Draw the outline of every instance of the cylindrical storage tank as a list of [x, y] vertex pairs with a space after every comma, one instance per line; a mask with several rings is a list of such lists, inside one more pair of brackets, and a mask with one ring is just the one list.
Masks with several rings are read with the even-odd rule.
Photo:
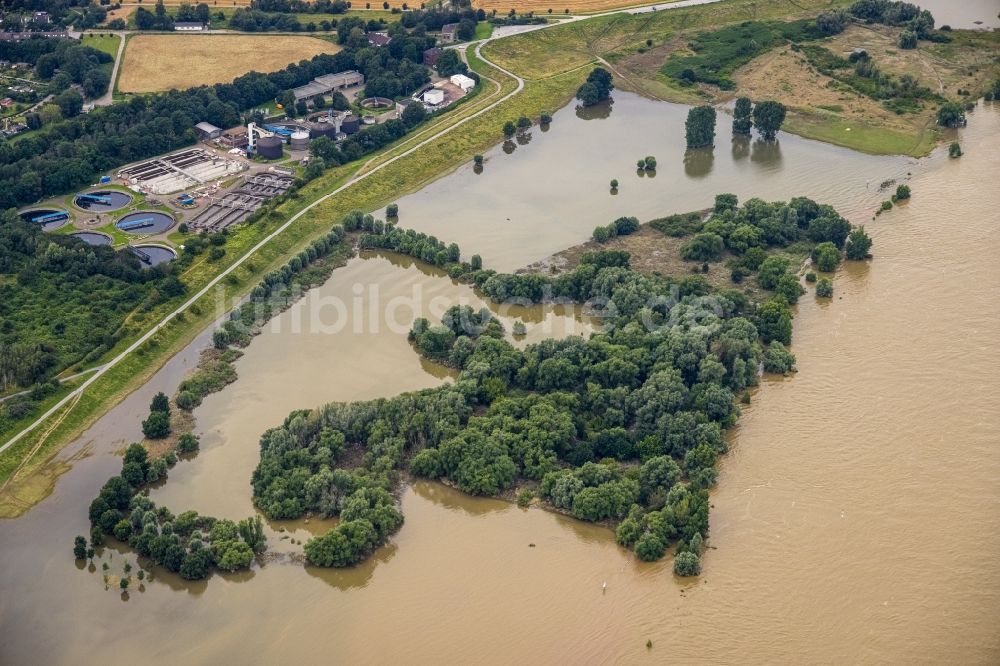
[[349, 135], [358, 132], [360, 128], [360, 121], [359, 117], [353, 114], [350, 114], [343, 119], [341, 126], [341, 131]]
[[260, 156], [266, 159], [277, 159], [282, 157], [283, 151], [283, 143], [277, 136], [261, 137], [257, 142], [257, 151]]
[[308, 150], [309, 140], [309, 133], [306, 131], [296, 131], [291, 134], [290, 141], [290, 149], [300, 151]]
[[327, 137], [333, 139], [336, 133], [336, 128], [333, 123], [325, 122], [321, 122], [314, 125], [311, 130], [311, 137], [314, 138]]

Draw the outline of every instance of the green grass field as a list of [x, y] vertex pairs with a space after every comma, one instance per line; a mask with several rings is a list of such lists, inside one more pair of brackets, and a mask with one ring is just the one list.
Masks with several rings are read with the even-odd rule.
[[91, 47], [109, 54], [112, 58], [116, 58], [121, 39], [116, 35], [109, 35], [87, 34], [82, 36], [81, 40], [83, 45]]
[[476, 26], [474, 40], [481, 40], [489, 38], [492, 34], [494, 25], [487, 21], [479, 21]]

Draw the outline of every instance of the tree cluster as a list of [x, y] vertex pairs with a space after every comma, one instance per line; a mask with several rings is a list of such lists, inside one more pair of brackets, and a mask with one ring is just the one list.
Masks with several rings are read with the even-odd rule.
[[137, 29], [144, 31], [150, 30], [167, 31], [173, 30], [174, 24], [174, 20], [172, 16], [167, 13], [163, 0], [158, 0], [152, 13], [141, 6], [137, 8], [134, 18]]
[[[142, 445], [133, 444], [126, 450], [121, 473], [108, 480], [90, 506], [88, 512], [92, 527], [92, 543], [99, 544], [105, 536], [111, 536], [133, 548], [140, 555], [189, 580], [204, 579], [214, 568], [229, 571], [249, 568], [256, 554], [264, 551], [266, 544], [261, 518], [256, 516], [237, 522], [201, 516], [196, 511], [188, 511], [175, 516], [165, 507], [158, 507], [142, 491], [148, 484], [165, 478], [169, 467], [178, 461], [173, 452], [151, 461]], [[84, 537], [76, 537], [73, 554], [79, 555], [79, 541]]]
[[[0, 42], [0, 60], [9, 60], [13, 62], [26, 62], [33, 65], [36, 77], [41, 80], [49, 82], [49, 91], [56, 94], [66, 91], [73, 83], [81, 85], [88, 98], [98, 97], [106, 92], [110, 81], [109, 66], [114, 59], [108, 54], [80, 43], [75, 40], [36, 37], [21, 42]], [[63, 116], [68, 117], [79, 114], [79, 109], [74, 113], [67, 114], [63, 108]]]
[[164, 300], [182, 295], [186, 289], [173, 272], [177, 268], [168, 264], [146, 269], [133, 252], [115, 250], [108, 246], [89, 246], [73, 236], [43, 233], [40, 224], [22, 220], [14, 210], [0, 211], [0, 313], [0, 389], [31, 386], [74, 363], [93, 360], [111, 348], [127, 333], [123, 327], [127, 315], [138, 307], [155, 305]]
[[[446, 312], [439, 326], [419, 318], [410, 335], [419, 353], [460, 370], [455, 384], [374, 401], [330, 404], [318, 409], [293, 412], [282, 424], [261, 437], [261, 460], [252, 478], [256, 504], [271, 518], [293, 518], [308, 514], [341, 517], [340, 527], [306, 544], [307, 558], [320, 566], [349, 566], [372, 552], [401, 525], [402, 517], [392, 495], [405, 469], [418, 476], [443, 479], [472, 494], [500, 496], [522, 482], [539, 484], [539, 495], [554, 506], [589, 521], [633, 519], [636, 535], [630, 544], [646, 558], [658, 557], [672, 540], [700, 540], [707, 528], [707, 488], [713, 484], [715, 457], [725, 450], [723, 432], [737, 420], [734, 394], [757, 382], [757, 369], [766, 359], [759, 327], [771, 325], [767, 309], [755, 314], [743, 296], [733, 292], [712, 294], [702, 278], [671, 279], [632, 272], [625, 252], [598, 252], [587, 255], [576, 269], [559, 277], [502, 274], [454, 263], [494, 301], [560, 299], [610, 303], [607, 330], [588, 339], [549, 340], [520, 351], [505, 340], [501, 324], [488, 312], [458, 306]], [[372, 218], [366, 246], [393, 240], [394, 249], [425, 244], [431, 239], [383, 225], [379, 233]], [[768, 366], [784, 372], [795, 362], [779, 343], [767, 348]], [[447, 251], [436, 239], [424, 256], [445, 258]], [[365, 226], [364, 216], [344, 225]], [[791, 320], [787, 304], [780, 314]]]
[[580, 101], [583, 106], [591, 106], [609, 98], [610, 94], [614, 89], [612, 75], [605, 69], [601, 67], [595, 67], [588, 76], [586, 82], [579, 87], [576, 94], [576, 99]]
[[620, 217], [608, 225], [596, 227], [592, 235], [593, 240], [603, 243], [617, 236], [631, 235], [639, 230], [640, 226], [638, 219], [634, 217]]

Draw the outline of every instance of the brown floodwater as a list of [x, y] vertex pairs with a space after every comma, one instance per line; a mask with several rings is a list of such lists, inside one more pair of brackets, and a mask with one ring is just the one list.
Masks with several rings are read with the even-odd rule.
[[995, 28], [1000, 27], [1000, 1], [996, 0], [921, 0], [916, 3], [923, 9], [929, 10], [934, 15], [936, 27], [947, 25], [953, 28], [976, 29]]
[[[613, 104], [584, 111], [569, 105], [556, 113], [547, 131], [535, 125], [521, 142], [507, 142], [484, 153], [485, 162], [481, 174], [471, 164], [413, 194], [399, 199], [400, 225], [456, 242], [467, 256], [479, 252], [487, 266], [504, 271], [513, 270], [588, 239], [596, 226], [604, 225], [621, 216], [635, 216], [644, 221], [667, 214], [710, 208], [717, 193], [733, 192], [743, 199], [783, 200], [803, 195], [838, 207], [844, 215], [859, 213], [887, 197], [877, 189], [885, 179], [904, 177], [921, 163], [906, 157], [871, 156], [781, 132], [779, 142], [731, 141], [731, 118], [720, 113], [715, 149], [685, 152], [684, 128], [688, 106], [653, 102], [632, 93], [615, 90]], [[636, 160], [650, 154], [658, 159], [655, 174], [637, 174]], [[619, 179], [618, 194], [611, 194], [610, 179]]]
[[[241, 380], [207, 398], [195, 412], [203, 445], [195, 464], [179, 466], [167, 483], [150, 494], [157, 503], [199, 511], [213, 516], [238, 519], [254, 512], [248, 482], [258, 461], [260, 433], [282, 422], [291, 411], [337, 401], [365, 400], [438, 385], [452, 376], [450, 369], [419, 357], [406, 338], [415, 317], [424, 316], [436, 323], [453, 304], [492, 308], [504, 324], [510, 340], [521, 346], [548, 338], [590, 334], [594, 327], [576, 306], [499, 307], [478, 297], [471, 287], [454, 283], [441, 271], [418, 263], [407, 256], [369, 254], [351, 260], [323, 285], [313, 290], [266, 326], [235, 365]], [[526, 323], [527, 334], [515, 340], [510, 334], [515, 319]]]
[[[111, 453], [135, 435], [152, 392], [172, 389], [198, 349], [186, 351], [63, 454], [69, 456], [92, 441], [89, 453], [60, 478], [53, 494], [19, 519], [0, 522], [0, 663], [162, 662], [524, 663], [929, 663], [994, 664], [1000, 662], [1000, 477], [998, 397], [1000, 312], [1000, 187], [1000, 107], [980, 105], [959, 134], [967, 155], [952, 161], [939, 151], [925, 161], [867, 157], [817, 144], [791, 149], [785, 135], [767, 199], [809, 192], [865, 222], [875, 241], [873, 262], [846, 266], [834, 278], [834, 300], [801, 299], [793, 342], [800, 372], [790, 378], [765, 381], [730, 436], [731, 452], [721, 462], [702, 577], [690, 582], [673, 578], [669, 560], [645, 565], [615, 544], [611, 531], [537, 509], [470, 497], [435, 483], [416, 483], [402, 494], [406, 523], [390, 544], [357, 569], [327, 570], [304, 567], [286, 556], [299, 548], [272, 536], [276, 558], [248, 573], [189, 584], [160, 572], [127, 599], [102, 584], [101, 561], [115, 574], [135, 556], [107, 549], [93, 573], [73, 562], [72, 537], [87, 530], [86, 504], [121, 461]], [[440, 368], [421, 364], [400, 333], [341, 331], [320, 337], [294, 332], [295, 316], [334, 328], [336, 306], [306, 298], [280, 317], [281, 327], [257, 337], [238, 364], [241, 380], [209, 399], [197, 412], [206, 447], [195, 459], [180, 464], [156, 495], [176, 510], [193, 508], [238, 518], [249, 511], [249, 472], [256, 463], [259, 432], [294, 409], [332, 400], [388, 395], [449, 380]], [[420, 312], [430, 312], [433, 295], [461, 296], [464, 288], [399, 260], [385, 257], [351, 261], [316, 292], [346, 299], [360, 283], [362, 303], [375, 284], [386, 294], [408, 295], [421, 284]], [[871, 222], [871, 209], [881, 197], [864, 183], [898, 176], [912, 170], [913, 199]], [[509, 237], [467, 238], [462, 248], [503, 258], [524, 238], [513, 226]], [[549, 237], [542, 224], [579, 191], [549, 180], [552, 204], [531, 211], [542, 243]], [[735, 190], [739, 181], [704, 182], [675, 175], [680, 196], [707, 202], [718, 189]], [[569, 150], [546, 136], [486, 164], [497, 185], [497, 164], [530, 151]], [[513, 216], [517, 189], [505, 187], [510, 200], [470, 201], [483, 214]], [[598, 200], [587, 224], [575, 222], [569, 236], [606, 221]], [[689, 200], [664, 198], [655, 215], [687, 210]], [[572, 316], [520, 314], [527, 323], [568, 322]], [[598, 141], [602, 123], [625, 115], [621, 102], [587, 134]], [[672, 107], [662, 108], [666, 134], [680, 132]], [[294, 538], [305, 538], [312, 525], [293, 525]], [[452, 228], [467, 234], [473, 214]], [[401, 205], [407, 227], [416, 207]], [[525, 252], [522, 264], [549, 252]], [[715, 165], [728, 161], [717, 149]]]

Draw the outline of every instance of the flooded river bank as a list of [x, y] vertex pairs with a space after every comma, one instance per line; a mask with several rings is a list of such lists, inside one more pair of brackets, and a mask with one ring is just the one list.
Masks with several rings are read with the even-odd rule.
[[[720, 190], [773, 199], [805, 194], [836, 206], [857, 223], [866, 221], [882, 195], [864, 184], [912, 174], [913, 200], [866, 224], [875, 241], [873, 262], [849, 265], [835, 276], [835, 299], [821, 303], [805, 296], [798, 306], [794, 338], [799, 374], [763, 384], [733, 431], [712, 498], [711, 533], [700, 579], [682, 582], [672, 576], [670, 559], [646, 565], [616, 545], [611, 531], [542, 511], [471, 497], [431, 482], [414, 484], [401, 497], [407, 522], [386, 548], [354, 570], [320, 570], [279, 558], [240, 576], [218, 576], [192, 585], [159, 571], [127, 599], [72, 560], [72, 537], [87, 530], [86, 505], [121, 462], [112, 452], [136, 437], [152, 393], [172, 390], [209, 336], [170, 363], [62, 455], [86, 453], [59, 481], [54, 494], [19, 519], [1, 522], [0, 663], [65, 663], [73, 660], [171, 662], [533, 663], [995, 663], [1000, 660], [1000, 577], [992, 563], [1000, 554], [1000, 418], [996, 413], [996, 377], [1000, 375], [1000, 274], [995, 259], [1000, 249], [1000, 191], [987, 185], [1000, 177], [1000, 107], [980, 106], [961, 135], [966, 156], [951, 161], [939, 151], [925, 161], [864, 156], [782, 135], [780, 165], [756, 183], [753, 161], [729, 180], [699, 179], [663, 167], [653, 181], [618, 177], [641, 194], [603, 210], [607, 177], [599, 176], [600, 194], [583, 203], [575, 180], [560, 181], [531, 166], [553, 150], [568, 160], [580, 136], [600, 141], [609, 120], [645, 133], [646, 104], [661, 110], [662, 136], [684, 136], [676, 107], [635, 100], [638, 117], [624, 95], [607, 119], [585, 121], [561, 110], [548, 135], [487, 162], [491, 183], [508, 196], [482, 200], [448, 225], [421, 212], [426, 191], [400, 201], [402, 225], [433, 232], [502, 268], [516, 267], [581, 239], [595, 226], [625, 213], [648, 217], [702, 207]], [[446, 371], [421, 362], [400, 332], [363, 326], [325, 335], [294, 332], [293, 322], [317, 307], [308, 297], [279, 317], [280, 325], [256, 338], [238, 364], [241, 380], [208, 399], [196, 414], [205, 449], [194, 459], [180, 464], [153, 497], [178, 511], [190, 508], [229, 518], [246, 516], [259, 433], [298, 407], [399, 393], [448, 381]], [[364, 303], [376, 284], [384, 297], [407, 296], [420, 284], [419, 313], [430, 312], [435, 296], [476, 297], [425, 269], [383, 257], [350, 262], [316, 293]], [[559, 335], [558, 322], [576, 321], [571, 313], [519, 313], [534, 334]], [[487, 175], [460, 172], [433, 185], [441, 197]], [[516, 184], [523, 178], [528, 197], [538, 181], [549, 194], [527, 207]], [[638, 152], [665, 160], [668, 148], [644, 149], [644, 136], [627, 134]], [[300, 549], [272, 535], [269, 547], [280, 555]], [[519, 220], [497, 231], [481, 214]], [[715, 170], [730, 159], [728, 145], [716, 148]], [[105, 553], [113, 572], [121, 571], [123, 555]], [[313, 525], [295, 525], [294, 538], [307, 538]], [[504, 160], [528, 162], [505, 176]]]

